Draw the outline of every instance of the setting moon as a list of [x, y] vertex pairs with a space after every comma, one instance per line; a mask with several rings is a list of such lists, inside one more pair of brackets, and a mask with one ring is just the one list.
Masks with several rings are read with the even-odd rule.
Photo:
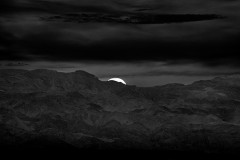
[[119, 82], [125, 85], [126, 85], [126, 82], [120, 78], [112, 78], [107, 81], [112, 81]]

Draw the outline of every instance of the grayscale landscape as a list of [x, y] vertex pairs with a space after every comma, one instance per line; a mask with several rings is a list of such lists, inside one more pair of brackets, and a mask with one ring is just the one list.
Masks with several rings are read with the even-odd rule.
[[110, 81], [108, 82], [101, 81], [95, 76], [83, 71], [78, 71], [70, 73], [63, 73], [51, 70], [0, 70], [0, 122], [1, 128], [0, 135], [1, 145], [12, 147], [18, 147], [20, 146], [38, 148], [46, 147], [50, 144], [54, 146], [63, 147], [67, 146], [81, 149], [88, 148], [104, 150], [105, 149], [149, 149], [173, 151], [177, 150], [182, 151], [197, 150], [207, 152], [217, 152], [221, 151], [228, 152], [239, 150], [240, 134], [240, 112], [239, 108], [240, 102], [240, 75], [232, 75], [221, 77], [217, 77], [211, 80], [204, 80], [195, 82], [189, 85], [177, 84], [171, 84], [153, 87], [142, 87], [130, 86], [117, 82]]
[[108, 159], [115, 160], [119, 159], [172, 160], [201, 160], [238, 159], [240, 150], [240, 37], [240, 0], [87, 0], [1, 0], [0, 5], [0, 158], [6, 157], [10, 159], [64, 159], [68, 160], [91, 159]]

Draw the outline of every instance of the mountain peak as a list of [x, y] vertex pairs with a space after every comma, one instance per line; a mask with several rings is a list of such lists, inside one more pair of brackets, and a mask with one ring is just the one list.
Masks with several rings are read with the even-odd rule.
[[96, 78], [98, 79], [96, 76], [85, 71], [81, 70], [76, 70], [76, 71], [71, 73], [76, 74], [77, 74], [89, 77]]
[[0, 85], [0, 89], [5, 91], [12, 92], [26, 93], [33, 92], [40, 92], [45, 91], [43, 92], [52, 91], [74, 91], [84, 89], [88, 89], [96, 87], [100, 82], [97, 77], [84, 71], [79, 71], [68, 73], [58, 72], [53, 70], [41, 69], [36, 69], [38, 70], [33, 70], [29, 71], [25, 70], [0, 70], [0, 80], [1, 84]]

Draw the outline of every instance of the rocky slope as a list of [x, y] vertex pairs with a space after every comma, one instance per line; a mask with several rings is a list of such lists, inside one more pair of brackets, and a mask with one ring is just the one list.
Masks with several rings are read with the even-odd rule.
[[240, 149], [240, 75], [226, 76], [204, 81], [199, 81], [189, 85], [175, 84], [170, 84], [156, 87], [142, 88], [125, 85], [115, 82], [103, 82], [93, 75], [82, 71], [78, 71], [71, 73], [64, 73], [48, 70], [36, 70], [32, 71], [20, 70], [0, 70], [0, 145], [6, 147], [22, 147], [45, 148], [53, 146], [60, 146], [86, 149], [90, 148], [99, 149], [154, 149], [161, 150], [217, 152], [221, 151], [232, 152]]

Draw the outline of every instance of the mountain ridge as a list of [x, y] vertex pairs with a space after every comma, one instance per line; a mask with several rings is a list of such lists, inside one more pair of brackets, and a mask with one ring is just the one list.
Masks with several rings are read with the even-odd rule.
[[[226, 148], [230, 151], [234, 151], [239, 149], [240, 135], [240, 96], [239, 77], [235, 76], [215, 78], [211, 80], [198, 81], [189, 85], [175, 84], [171, 84], [155, 87], [142, 87], [130, 86], [115, 82], [105, 82], [101, 81], [95, 76], [83, 71], [78, 71], [71, 73], [64, 73], [48, 70], [36, 70], [32, 71], [16, 70], [0, 70], [0, 124], [2, 129], [0, 132], [0, 141], [2, 145], [37, 145], [39, 141], [31, 142], [43, 137], [55, 137], [48, 143], [54, 143], [59, 140], [60, 144], [67, 144], [82, 149], [92, 147], [96, 149], [104, 148], [109, 149], [142, 149], [179, 150], [179, 151], [192, 149], [206, 152], [210, 151], [214, 152]], [[46, 142], [49, 138], [43, 138]]]

